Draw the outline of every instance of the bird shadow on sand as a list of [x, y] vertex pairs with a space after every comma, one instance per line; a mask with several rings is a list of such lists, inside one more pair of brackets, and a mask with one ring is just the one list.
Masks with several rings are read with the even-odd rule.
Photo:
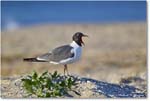
[[139, 89], [134, 87], [134, 86], [123, 85], [108, 83], [109, 82], [104, 82], [88, 78], [81, 78], [81, 81], [84, 82], [91, 82], [95, 84], [95, 87], [91, 90], [94, 92], [102, 94], [108, 98], [145, 98], [147, 96], [146, 93], [142, 92], [143, 91]]

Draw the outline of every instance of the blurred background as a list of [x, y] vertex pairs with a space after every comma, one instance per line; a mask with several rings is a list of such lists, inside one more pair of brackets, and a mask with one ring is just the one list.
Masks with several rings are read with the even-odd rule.
[[24, 57], [35, 57], [39, 55], [49, 51], [55, 47], [69, 43], [72, 41], [72, 35], [76, 32], [82, 32], [90, 36], [84, 39], [85, 45], [83, 48], [83, 54], [80, 62], [68, 65], [70, 74], [73, 74], [85, 77], [89, 77], [94, 79], [106, 81], [114, 83], [118, 83], [120, 80], [122, 78], [135, 76], [146, 77], [147, 70], [146, 49], [147, 36], [146, 7], [146, 2], [142, 1], [135, 2], [129, 1], [122, 2], [116, 1], [109, 2], [99, 1], [44, 1], [1, 1], [1, 42], [2, 59], [1, 76], [11, 76], [29, 74], [34, 70], [40, 73], [46, 71], [53, 72], [56, 70], [63, 74], [63, 65], [55, 65], [47, 63], [28, 63], [22, 61]]

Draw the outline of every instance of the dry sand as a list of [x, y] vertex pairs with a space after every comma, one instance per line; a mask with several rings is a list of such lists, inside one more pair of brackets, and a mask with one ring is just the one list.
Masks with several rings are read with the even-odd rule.
[[122, 78], [133, 77], [137, 76], [146, 78], [147, 72], [146, 48], [147, 36], [147, 26], [145, 22], [135, 22], [133, 23], [127, 23], [105, 24], [67, 24], [61, 25], [57, 24], [53, 25], [49, 24], [50, 25], [40, 25], [32, 27], [18, 29], [18, 30], [2, 32], [2, 40], [1, 38], [2, 44], [2, 61], [1, 76], [9, 76], [22, 75], [30, 73], [34, 70], [40, 72], [47, 71], [52, 72], [56, 70], [61, 73], [63, 73], [63, 66], [59, 65], [54, 65], [47, 63], [28, 63], [22, 61], [24, 57], [34, 57], [38, 55], [49, 51], [57, 46], [72, 42], [71, 38], [74, 33], [79, 31], [89, 35], [89, 38], [84, 38], [85, 45], [83, 48], [83, 53], [81, 61], [70, 65], [68, 65], [70, 74], [75, 74], [83, 77], [87, 77], [95, 79], [112, 83], [118, 83]]
[[[70, 92], [69, 90], [67, 95], [65, 94], [61, 97], [55, 97], [58, 98], [146, 98], [147, 96], [147, 91], [146, 80], [143, 79], [139, 77], [130, 78], [126, 78], [119, 84], [114, 84], [106, 82], [95, 80], [94, 79], [71, 76], [76, 79], [77, 79], [76, 83], [78, 84], [74, 86], [73, 86], [71, 91]], [[28, 96], [29, 94], [23, 89], [21, 79], [22, 77], [4, 77], [6, 78], [1, 78], [1, 82], [2, 82], [0, 89], [1, 87], [1, 97], [4, 98], [37, 98], [37, 96], [33, 94], [33, 95]]]

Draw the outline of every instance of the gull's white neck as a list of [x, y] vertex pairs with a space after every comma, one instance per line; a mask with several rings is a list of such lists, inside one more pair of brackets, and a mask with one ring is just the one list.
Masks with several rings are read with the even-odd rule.
[[78, 48], [76, 47], [81, 47], [74, 41], [73, 40], [71, 44], [70, 42], [70, 46], [74, 47]]

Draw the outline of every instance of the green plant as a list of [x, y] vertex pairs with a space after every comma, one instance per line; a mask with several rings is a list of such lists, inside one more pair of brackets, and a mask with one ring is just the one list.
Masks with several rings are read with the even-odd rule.
[[[46, 72], [45, 72], [40, 75], [37, 74], [37, 72], [34, 72], [30, 75], [25, 76], [27, 77], [22, 78], [22, 81], [23, 87], [30, 96], [33, 95], [37, 96], [38, 97], [58, 97], [68, 94], [68, 91], [73, 91], [72, 88], [73, 85], [74, 87], [77, 83], [77, 79], [72, 76], [62, 76], [55, 71], [52, 75], [50, 72], [49, 74], [47, 70]], [[76, 94], [76, 91], [75, 92]]]

